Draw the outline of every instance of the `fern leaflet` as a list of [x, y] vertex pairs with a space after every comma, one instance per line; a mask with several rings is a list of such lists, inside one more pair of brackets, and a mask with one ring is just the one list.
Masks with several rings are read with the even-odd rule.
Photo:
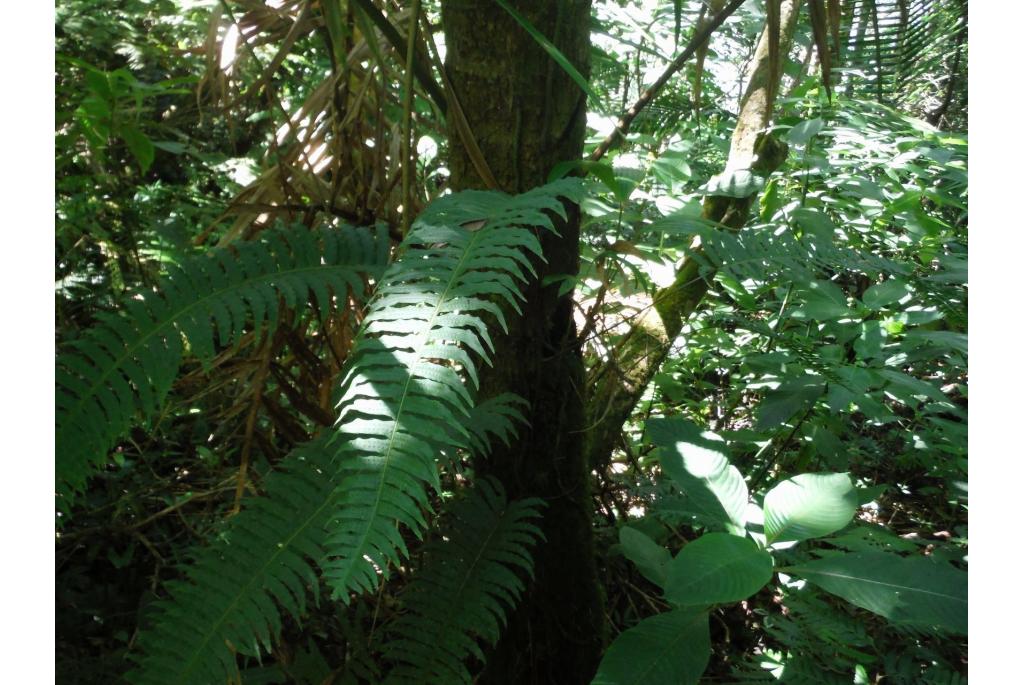
[[532, 560], [529, 551], [542, 532], [530, 521], [539, 517], [541, 501], [536, 499], [508, 502], [498, 481], [480, 480], [471, 495], [453, 506], [451, 520], [440, 540], [427, 545], [424, 569], [413, 579], [404, 595], [405, 613], [388, 629], [389, 639], [383, 653], [395, 666], [385, 681], [386, 685], [472, 683], [471, 674], [465, 663], [471, 657], [483, 660], [478, 638], [490, 646], [497, 642], [506, 620], [506, 611], [514, 606], [524, 586], [516, 571], [532, 574]]
[[157, 290], [141, 290], [125, 300], [123, 313], [101, 315], [100, 322], [59, 356], [57, 368], [56, 415], [57, 491], [70, 500], [75, 491], [81, 490], [90, 474], [104, 463], [110, 446], [129, 429], [138, 412], [147, 417], [156, 413], [173, 383], [184, 352], [183, 336], [197, 356], [208, 360], [215, 352], [214, 327], [223, 347], [237, 341], [247, 327], [277, 326], [279, 297], [290, 307], [305, 303], [313, 293], [324, 315], [331, 302], [331, 292], [342, 297], [350, 288], [361, 293], [364, 287], [363, 274], [377, 276], [387, 262], [389, 244], [385, 232], [348, 228], [311, 231], [303, 229], [269, 231], [261, 241], [220, 249], [172, 268]]

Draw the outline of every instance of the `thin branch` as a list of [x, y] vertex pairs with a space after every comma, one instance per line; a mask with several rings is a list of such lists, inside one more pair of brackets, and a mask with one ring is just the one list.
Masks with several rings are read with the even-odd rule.
[[412, 122], [412, 108], [414, 96], [413, 89], [416, 39], [421, 6], [421, 0], [414, 0], [410, 22], [409, 35], [405, 66], [405, 74], [401, 148], [402, 162], [402, 225], [401, 232], [403, 236], [407, 235], [410, 227], [413, 213], [412, 200], [412, 178], [415, 173], [415, 164], [412, 154], [411, 138], [413, 133]]
[[747, 0], [732, 0], [726, 7], [702, 27], [698, 29], [685, 48], [659, 77], [651, 87], [647, 89], [626, 113], [618, 121], [615, 128], [601, 143], [590, 156], [590, 161], [598, 161], [613, 147], [623, 139], [631, 124], [643, 108], [650, 104], [669, 80], [689, 59], [696, 51], [726, 19], [734, 13], [734, 11]]
[[246, 420], [244, 440], [242, 450], [233, 507], [231, 511], [231, 515], [237, 514], [240, 510], [240, 505], [247, 480], [247, 475], [250, 459], [256, 420], [261, 403], [266, 380], [274, 350], [274, 336], [268, 335], [263, 357], [253, 379], [253, 395], [250, 409]]

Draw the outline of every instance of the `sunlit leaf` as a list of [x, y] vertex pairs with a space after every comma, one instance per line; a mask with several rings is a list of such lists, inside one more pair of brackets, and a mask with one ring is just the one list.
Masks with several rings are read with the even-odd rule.
[[851, 521], [859, 503], [856, 489], [846, 473], [802, 474], [782, 482], [767, 493], [764, 504], [765, 531], [768, 543], [823, 537], [844, 527]]
[[659, 461], [662, 468], [685, 495], [690, 507], [708, 521], [717, 523], [735, 531], [743, 531], [748, 500], [747, 486], [738, 470], [730, 464], [726, 452], [726, 444], [714, 433], [702, 431], [695, 425], [681, 418], [651, 420], [647, 424], [647, 429], [654, 443], [659, 446]]
[[669, 564], [664, 596], [671, 602], [680, 606], [695, 606], [738, 601], [750, 597], [768, 583], [772, 576], [773, 566], [772, 556], [751, 539], [723, 533], [708, 533], [684, 546]]

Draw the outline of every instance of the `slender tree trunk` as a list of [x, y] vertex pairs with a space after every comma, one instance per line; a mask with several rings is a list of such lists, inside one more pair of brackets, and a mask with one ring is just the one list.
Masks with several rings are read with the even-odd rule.
[[[482, 397], [512, 391], [529, 401], [528, 422], [511, 448], [498, 445], [487, 460], [477, 465], [477, 473], [498, 476], [511, 497], [540, 497], [547, 503], [542, 528], [547, 540], [535, 550], [535, 575], [500, 642], [488, 659], [481, 683], [499, 683], [569, 685], [588, 683], [596, 669], [604, 639], [602, 600], [593, 550], [589, 474], [579, 440], [583, 414], [581, 351], [573, 320], [571, 296], [558, 296], [560, 282], [542, 284], [546, 276], [576, 275], [579, 267], [579, 222], [576, 207], [570, 207], [570, 220], [559, 225], [560, 236], [545, 234], [542, 239], [546, 262], [535, 262], [540, 278], [529, 285], [522, 317], [510, 317], [510, 333], [497, 339], [494, 366], [481, 374]], [[515, 193], [543, 184], [553, 164], [582, 157], [586, 96], [513, 18], [494, 1], [444, 0], [441, 10], [447, 45], [446, 70], [476, 140], [501, 189]], [[508, 3], [551, 40], [583, 74], [588, 74], [590, 0], [520, 0]], [[451, 185], [456, 189], [485, 187], [458, 135], [452, 132], [450, 153]]]
[[[708, 289], [710, 277], [701, 274], [697, 259], [686, 259], [678, 269], [673, 284], [657, 292], [649, 308], [641, 315], [588, 384], [593, 390], [587, 406], [587, 431], [585, 435], [585, 451], [592, 468], [601, 468], [609, 459], [622, 427], [665, 358], [685, 319], [697, 309]], [[762, 133], [770, 120], [774, 102], [771, 94], [777, 92], [782, 73], [770, 74], [767, 35], [762, 31], [752, 62], [747, 86], [742, 98], [737, 125], [734, 130], [726, 170], [752, 169], [757, 173], [767, 176], [783, 163], [787, 151], [785, 147]], [[738, 229], [744, 225], [756, 196], [744, 198], [709, 197], [704, 202], [703, 217], [729, 228]], [[780, 12], [780, 55], [789, 54], [801, 0], [784, 0]]]
[[934, 126], [942, 128], [943, 119], [949, 110], [954, 98], [961, 68], [961, 61], [964, 51], [963, 46], [967, 36], [967, 17], [968, 7], [966, 1], [961, 1], [959, 7], [962, 18], [962, 24], [957, 33], [952, 64], [950, 67], [943, 100], [937, 108], [928, 114], [927, 121]]

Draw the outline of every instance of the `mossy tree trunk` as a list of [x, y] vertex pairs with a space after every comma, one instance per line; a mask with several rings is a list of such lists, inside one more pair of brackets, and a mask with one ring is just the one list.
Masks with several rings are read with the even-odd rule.
[[[575, 276], [579, 267], [579, 219], [575, 206], [570, 208], [570, 220], [559, 225], [560, 236], [545, 234], [542, 239], [546, 262], [536, 261], [539, 278], [529, 285], [522, 317], [510, 317], [510, 334], [497, 338], [494, 366], [481, 375], [481, 397], [512, 391], [529, 401], [528, 425], [520, 429], [518, 440], [509, 448], [498, 444], [490, 457], [477, 465], [477, 474], [497, 476], [512, 498], [538, 496], [547, 503], [543, 525], [546, 541], [535, 550], [535, 576], [496, 649], [490, 654], [481, 682], [498, 683], [570, 685], [588, 683], [597, 667], [603, 642], [603, 609], [593, 550], [589, 474], [582, 450], [583, 382], [581, 351], [572, 315], [571, 296], [558, 296], [560, 282], [542, 283], [547, 276]], [[445, 0], [441, 8], [447, 48], [446, 70], [471, 130], [501, 190], [518, 193], [544, 183], [555, 163], [581, 158], [585, 124], [586, 100], [583, 92], [512, 17], [493, 1]], [[508, 3], [549, 38], [583, 74], [588, 74], [590, 0], [520, 0]], [[453, 189], [486, 187], [456, 130], [451, 126], [450, 170]]]

